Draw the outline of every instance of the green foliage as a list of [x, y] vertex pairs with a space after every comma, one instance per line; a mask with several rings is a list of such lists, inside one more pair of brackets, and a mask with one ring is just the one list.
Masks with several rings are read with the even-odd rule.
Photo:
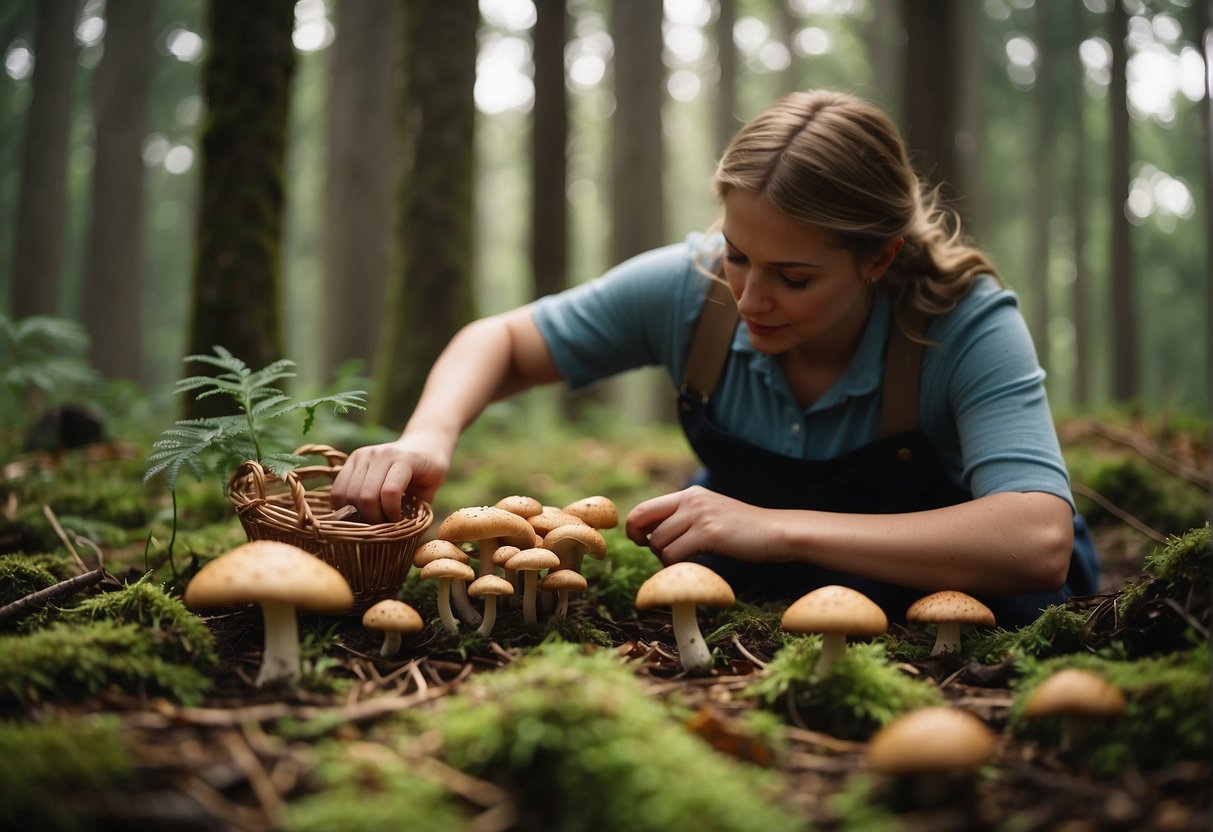
[[635, 616], [635, 598], [640, 585], [661, 567], [661, 563], [650, 550], [638, 546], [630, 541], [621, 528], [601, 530], [607, 545], [607, 557], [601, 561], [588, 557], [583, 563], [583, 572], [589, 585], [589, 591], [607, 616], [616, 620], [630, 619]]
[[[1087, 486], [1118, 507], [1153, 528], [1171, 534], [1205, 524], [1208, 512], [1208, 494], [1183, 480], [1164, 474], [1136, 456], [1099, 456], [1076, 459], [1068, 458], [1073, 478]], [[1083, 501], [1080, 509], [1095, 523], [1104, 510], [1097, 506]]]
[[792, 636], [781, 627], [782, 614], [787, 604], [779, 601], [777, 605], [755, 604], [740, 601], [732, 607], [720, 611], [713, 630], [705, 635], [705, 641], [711, 645], [729, 641], [734, 637], [746, 644], [782, 644]]
[[90, 826], [80, 810], [90, 794], [98, 794], [130, 780], [134, 773], [134, 763], [118, 723], [107, 719], [78, 722], [53, 719], [42, 723], [20, 723], [0, 722], [0, 759], [7, 761], [0, 768], [0, 827], [8, 829], [73, 830]]
[[816, 678], [813, 673], [822, 644], [821, 635], [791, 637], [768, 665], [766, 674], [747, 688], [744, 695], [760, 698], [767, 706], [782, 708], [785, 698], [790, 697], [797, 711], [808, 726], [843, 738], [866, 739], [877, 729], [901, 713], [915, 708], [941, 704], [942, 698], [934, 686], [909, 676], [888, 661], [883, 646], [875, 642], [851, 644], [823, 678]]
[[99, 377], [86, 360], [90, 340], [81, 325], [70, 320], [46, 316], [31, 316], [15, 321], [0, 314], [0, 394], [21, 400], [34, 390], [46, 401], [62, 401], [96, 385]]
[[1185, 651], [1125, 662], [1085, 653], [1051, 659], [1034, 666], [1019, 684], [1007, 725], [1017, 734], [1055, 747], [1060, 741], [1060, 722], [1054, 718], [1029, 720], [1023, 715], [1027, 700], [1037, 685], [1059, 669], [1074, 667], [1094, 672], [1122, 690], [1126, 699], [1126, 711], [1113, 720], [1092, 720], [1072, 739], [1071, 760], [1103, 776], [1115, 775], [1131, 768], [1157, 768], [1183, 760], [1208, 761], [1210, 753], [1209, 715], [1210, 701], [1210, 654], [1207, 642]]
[[1144, 564], [1146, 571], [1158, 577], [1175, 590], [1177, 595], [1193, 592], [1207, 596], [1209, 592], [1211, 573], [1213, 569], [1213, 549], [1210, 544], [1210, 525], [1206, 523], [1201, 527], [1192, 529], [1180, 537], [1171, 537], [1166, 545], [1156, 548], [1145, 557]]
[[1083, 614], [1069, 610], [1063, 604], [1047, 607], [1036, 620], [1030, 624], [1013, 630], [998, 629], [986, 631], [974, 637], [968, 644], [962, 643], [973, 660], [987, 664], [994, 663], [1008, 659], [1019, 661], [1029, 658], [1036, 659], [1082, 651], [1085, 647], [1084, 638], [1087, 619]]
[[13, 635], [0, 638], [0, 705], [30, 705], [43, 700], [76, 700], [112, 686], [128, 692], [162, 693], [187, 704], [197, 704], [210, 686], [210, 679], [194, 666], [177, 663], [174, 657], [181, 654], [182, 647], [163, 637], [162, 633], [137, 624], [101, 620], [79, 625], [60, 622], [26, 636]]
[[0, 606], [6, 605], [60, 581], [45, 563], [30, 557], [19, 555], [0, 556]]
[[630, 671], [607, 650], [586, 655], [577, 644], [548, 643], [503, 671], [478, 676], [446, 700], [441, 720], [423, 726], [439, 733], [446, 760], [461, 769], [511, 786], [529, 828], [604, 832], [685, 829], [703, 830], [800, 829], [800, 821], [774, 801], [780, 781], [770, 772], [750, 767], [718, 753], [676, 723], [662, 705], [646, 694]]
[[398, 832], [406, 827], [410, 832], [449, 832], [467, 828], [467, 818], [455, 798], [436, 783], [419, 773], [415, 765], [387, 747], [371, 743], [325, 742], [316, 747], [317, 762], [310, 774], [318, 791], [288, 804], [282, 827], [289, 832], [327, 832], [338, 829], [350, 832]]
[[365, 391], [347, 391], [296, 402], [274, 385], [281, 380], [294, 377], [294, 362], [284, 359], [274, 362], [255, 372], [221, 346], [214, 346], [215, 355], [190, 355], [184, 360], [208, 364], [220, 371], [213, 375], [191, 376], [177, 381], [175, 393], [197, 392], [197, 400], [222, 395], [232, 399], [240, 413], [232, 415], [179, 420], [154, 443], [145, 475], [145, 482], [163, 473], [170, 491], [174, 490], [181, 470], [188, 468], [201, 478], [209, 471], [219, 472], [225, 477], [242, 461], [255, 458], [268, 470], [281, 477], [302, 462], [301, 458], [287, 451], [272, 450], [275, 438], [281, 441], [278, 419], [301, 410], [305, 413], [301, 434], [306, 435], [314, 422], [317, 408], [326, 404], [338, 413], [364, 409]]

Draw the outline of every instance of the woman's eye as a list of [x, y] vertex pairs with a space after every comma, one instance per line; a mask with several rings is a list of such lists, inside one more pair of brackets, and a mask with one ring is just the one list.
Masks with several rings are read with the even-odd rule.
[[734, 264], [740, 264], [746, 262], [746, 258], [742, 255], [738, 253], [730, 251], [726, 251], [724, 255], [724, 260], [729, 263]]
[[779, 277], [783, 284], [792, 289], [802, 289], [807, 287], [810, 281], [809, 277], [801, 275], [792, 275], [780, 273]]

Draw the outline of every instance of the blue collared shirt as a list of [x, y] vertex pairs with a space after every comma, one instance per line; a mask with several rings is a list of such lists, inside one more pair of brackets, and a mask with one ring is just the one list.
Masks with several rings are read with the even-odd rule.
[[[933, 319], [925, 334], [931, 343], [924, 352], [919, 390], [919, 425], [942, 459], [950, 477], [975, 496], [1011, 491], [1044, 491], [1073, 502], [1044, 387], [1044, 377], [1014, 294], [983, 276], [951, 312]], [[636, 367], [663, 366], [675, 389], [681, 380], [689, 344], [709, 280], [695, 264], [711, 262], [715, 243], [693, 233], [685, 242], [642, 253], [595, 280], [533, 303], [532, 314], [562, 376], [575, 389]], [[880, 434], [880, 391], [891, 311], [891, 298], [879, 292], [854, 358], [834, 384], [806, 409], [798, 405], [775, 358], [755, 351], [743, 326], [738, 326], [731, 347], [732, 356], [709, 404], [710, 418], [719, 428], [745, 441], [791, 457], [814, 460], [831, 459], [875, 440]]]

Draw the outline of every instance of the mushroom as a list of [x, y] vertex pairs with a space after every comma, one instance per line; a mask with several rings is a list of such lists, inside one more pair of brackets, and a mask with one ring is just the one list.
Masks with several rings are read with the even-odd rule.
[[484, 597], [484, 610], [483, 619], [478, 631], [482, 636], [489, 637], [495, 624], [497, 608], [497, 598], [503, 596], [512, 596], [515, 591], [514, 586], [507, 580], [499, 576], [490, 574], [481, 576], [474, 581], [467, 589], [467, 594], [472, 598]]
[[495, 507], [518, 515], [525, 518], [539, 514], [543, 508], [542, 504], [535, 498], [523, 495], [512, 495], [501, 499], [496, 503]]
[[587, 581], [582, 575], [571, 569], [562, 568], [551, 571], [545, 576], [540, 585], [540, 589], [546, 591], [556, 591], [558, 600], [553, 618], [557, 621], [562, 620], [567, 614], [569, 592], [584, 592], [587, 588]]
[[1062, 718], [1061, 751], [1067, 753], [1080, 734], [1086, 721], [1093, 718], [1109, 718], [1117, 716], [1124, 711], [1126, 704], [1122, 691], [1095, 673], [1081, 669], [1070, 668], [1057, 671], [1035, 687], [1025, 703], [1024, 717], [1035, 719], [1057, 716]]
[[452, 635], [458, 635], [459, 625], [452, 612], [450, 603], [451, 589], [451, 581], [471, 581], [476, 577], [471, 567], [453, 558], [439, 558], [427, 564], [421, 571], [421, 578], [426, 580], [433, 579], [438, 580], [438, 608], [440, 617], [447, 632]]
[[[470, 564], [470, 556], [454, 543], [439, 539], [433, 539], [423, 544], [417, 551], [412, 564], [420, 569], [437, 558], [450, 558], [465, 564]], [[451, 586], [451, 603], [458, 618], [472, 626], [479, 624], [482, 616], [471, 604], [466, 593], [466, 585], [462, 582], [454, 582]]]
[[900, 715], [878, 730], [870, 739], [866, 753], [867, 764], [878, 773], [895, 776], [931, 772], [949, 772], [979, 767], [992, 756], [995, 746], [995, 736], [984, 722], [969, 712], [946, 706], [936, 706], [916, 709]]
[[268, 540], [258, 540], [239, 545], [202, 567], [191, 580], [184, 595], [184, 603], [191, 609], [197, 609], [255, 602], [260, 604], [264, 623], [264, 649], [261, 666], [255, 681], [257, 687], [276, 682], [294, 680], [301, 674], [296, 607], [320, 613], [333, 614], [347, 610], [354, 604], [353, 592], [340, 572], [317, 557], [291, 544]]
[[381, 657], [390, 657], [400, 649], [402, 635], [419, 632], [425, 624], [418, 612], [411, 606], [401, 601], [393, 599], [385, 599], [371, 606], [363, 615], [362, 622], [364, 628], [385, 633], [379, 653]]
[[607, 497], [595, 495], [573, 502], [563, 507], [562, 511], [578, 517], [595, 529], [614, 528], [618, 523], [618, 513], [615, 504]]
[[527, 520], [506, 510], [490, 506], [477, 506], [459, 509], [447, 517], [437, 530], [436, 537], [453, 543], [476, 542], [478, 546], [479, 574], [484, 575], [493, 572], [492, 555], [500, 545], [515, 545], [523, 548], [535, 545], [534, 532]]
[[888, 625], [887, 616], [881, 608], [862, 593], [847, 587], [836, 585], [827, 585], [811, 591], [802, 596], [785, 610], [781, 623], [785, 630], [801, 633], [819, 633], [823, 635], [822, 646], [814, 672], [815, 676], [824, 676], [834, 662], [845, 653], [847, 634], [871, 636], [886, 632]]
[[580, 572], [583, 558], [587, 553], [600, 560], [606, 557], [606, 541], [596, 529], [584, 524], [567, 524], [553, 529], [544, 536], [543, 547], [556, 553], [560, 559], [560, 569], [569, 569]]
[[735, 604], [735, 595], [727, 582], [711, 569], [693, 562], [680, 562], [664, 568], [651, 576], [640, 586], [636, 596], [637, 609], [645, 610], [660, 606], [670, 606], [672, 610], [672, 623], [681, 665], [686, 672], [692, 675], [707, 675], [713, 667], [713, 657], [700, 632], [696, 615], [697, 606], [727, 607]]
[[506, 568], [523, 574], [524, 583], [523, 602], [524, 622], [529, 625], [537, 624], [536, 605], [537, 572], [546, 569], [557, 569], [560, 564], [559, 557], [551, 551], [541, 548], [527, 548], [519, 551], [506, 563]]
[[543, 506], [541, 513], [526, 518], [528, 523], [541, 538], [560, 526], [571, 524], [586, 524], [578, 517], [553, 506]]
[[961, 644], [960, 635], [960, 624], [976, 624], [989, 627], [995, 626], [995, 616], [987, 606], [973, 597], [958, 591], [946, 590], [933, 593], [915, 601], [906, 611], [906, 621], [938, 624], [936, 637], [931, 656], [959, 652]]

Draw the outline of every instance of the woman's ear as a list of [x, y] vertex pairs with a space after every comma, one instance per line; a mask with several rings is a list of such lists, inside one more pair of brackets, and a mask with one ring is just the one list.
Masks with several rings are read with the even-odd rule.
[[868, 262], [865, 273], [865, 279], [869, 282], [876, 283], [892, 264], [905, 242], [904, 237], [898, 237], [887, 244], [876, 252]]

